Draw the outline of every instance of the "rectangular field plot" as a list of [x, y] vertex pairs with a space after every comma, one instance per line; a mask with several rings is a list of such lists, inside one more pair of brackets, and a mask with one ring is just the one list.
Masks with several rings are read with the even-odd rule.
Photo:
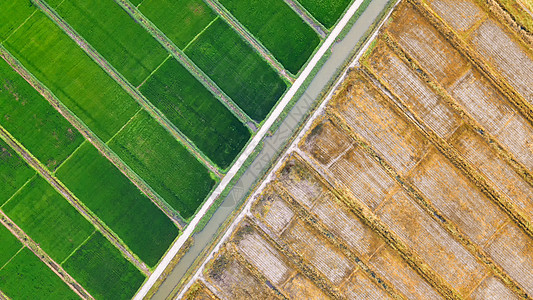
[[[5, 47], [34, 75], [49, 88], [59, 99], [103, 140], [109, 139], [139, 108], [138, 104], [110, 77], [77, 46], [59, 27], [40, 12], [37, 12], [4, 43]], [[14, 17], [10, 16], [7, 20]]]
[[34, 299], [38, 295], [39, 299], [79, 299], [79, 296], [72, 290], [44, 263], [27, 248], [24, 248], [6, 265], [0, 271], [0, 290], [12, 299]]
[[388, 32], [393, 36], [404, 50], [416, 60], [430, 74], [434, 76], [437, 81], [441, 82], [446, 88], [469, 67], [467, 59], [462, 56], [433, 26], [410, 5], [402, 5], [394, 14], [394, 22], [387, 27]]
[[455, 30], [459, 32], [464, 32], [472, 27], [485, 16], [485, 13], [476, 5], [471, 1], [467, 0], [426, 0], [431, 8], [440, 16]]
[[259, 270], [269, 281], [278, 286], [286, 282], [295, 271], [285, 260], [283, 255], [271, 245], [256, 231], [249, 225], [244, 224], [241, 228], [236, 231], [233, 241], [237, 244], [237, 248], [247, 260]]
[[529, 168], [533, 168], [533, 134], [533, 128], [522, 116], [518, 114], [502, 95], [482, 77], [476, 72], [467, 72], [452, 88], [451, 93], [454, 98], [490, 133], [497, 137], [504, 147], [506, 147], [515, 157], [520, 162]]
[[28, 166], [22, 158], [6, 144], [0, 139], [0, 182], [2, 182], [2, 187], [0, 190], [0, 205], [2, 205], [18, 190], [35, 174], [34, 170]]
[[134, 21], [119, 5], [112, 0], [74, 0], [70, 1], [64, 1], [58, 6], [53, 9], [71, 26], [133, 85], [138, 86], [168, 55], [167, 51], [141, 26]]
[[532, 294], [533, 292], [533, 273], [529, 271], [533, 269], [533, 243], [530, 237], [528, 236], [519, 228], [514, 223], [510, 223], [505, 226], [494, 240], [485, 247], [489, 255], [516, 281], [522, 286], [527, 293]]
[[304, 206], [308, 208], [312, 207], [317, 198], [325, 191], [325, 187], [323, 185], [305, 165], [300, 161], [296, 159], [291, 159], [286, 163], [279, 176], [279, 181], [284, 188], [288, 191], [290, 195]]
[[149, 185], [186, 219], [192, 216], [209, 192], [215, 183], [206, 167], [187, 151], [185, 147], [181, 144], [153, 118], [146, 111], [141, 111], [124, 127], [120, 133], [109, 142], [109, 146], [121, 157], [123, 161], [131, 167], [133, 171], [143, 178]]
[[273, 68], [234, 31], [222, 18], [218, 18], [195, 39], [184, 52], [245, 112], [254, 120], [261, 122], [267, 115], [287, 88], [286, 84]]
[[496, 154], [484, 140], [472, 131], [469, 130], [454, 138], [452, 142], [460, 153], [466, 159], [492, 182], [494, 187], [509, 198], [517, 209], [526, 215], [530, 222], [533, 222], [533, 188], [526, 182], [504, 161]]
[[346, 295], [347, 299], [355, 299], [359, 300], [372, 299], [392, 299], [384, 290], [379, 287], [372, 281], [367, 277], [364, 274], [360, 269], [354, 273], [344, 285], [340, 288], [342, 292]]
[[440, 225], [417, 206], [404, 192], [396, 193], [386, 204], [384, 204], [377, 213], [378, 217], [409, 246], [416, 250], [418, 255], [445, 280], [461, 294], [465, 295], [479, 283], [487, 273], [487, 270], [464, 248], [449, 235]]
[[439, 152], [433, 150], [416, 169], [410, 177], [415, 186], [420, 190], [425, 198], [429, 201], [444, 215], [452, 221], [476, 243], [483, 244], [509, 219], [505, 213], [494, 203], [490, 200], [456, 167]]
[[122, 256], [119, 250], [106, 240], [100, 232], [96, 232], [78, 249], [63, 264], [64, 269], [75, 278], [77, 282], [84, 286], [91, 295], [97, 299], [131, 299], [139, 286], [141, 285], [145, 278], [143, 274], [132, 264]]
[[[415, 126], [404, 119], [388, 98], [379, 93], [360, 73], [353, 73], [350, 82], [333, 102], [332, 106], [337, 109], [330, 109], [341, 116], [350, 127], [352, 131], [362, 138], [383, 158], [391, 164], [399, 174], [407, 173], [419, 161], [427, 150], [427, 144], [429, 143]], [[435, 124], [444, 125], [443, 128], [449, 131], [450, 120], [443, 121], [447, 116], [445, 114], [437, 119]], [[428, 109], [429, 114], [438, 115], [438, 111], [433, 113]]]
[[40, 177], [35, 176], [24, 188], [7, 203], [2, 208], [8, 217], [14, 222], [39, 245], [53, 259], [59, 263], [62, 261], [82, 243], [96, 229], [88, 221], [55, 190], [54, 190], [50, 184]]
[[471, 294], [471, 299], [475, 300], [498, 299], [520, 299], [516, 295], [509, 290], [502, 282], [494, 277], [492, 276], [485, 279]]
[[154, 266], [170, 245], [178, 233], [177, 228], [165, 214], [143, 194], [114, 166], [90, 144], [85, 144], [57, 171], [56, 176], [93, 212], [123, 240], [127, 246], [143, 260], [148, 266]]
[[332, 0], [328, 1], [318, 0], [298, 0], [299, 3], [310, 13], [323, 25], [328, 29], [332, 28], [352, 1], [350, 0]]
[[246, 144], [251, 135], [248, 129], [212, 94], [191, 74], [180, 64], [175, 60], [171, 58], [164, 63], [142, 86], [140, 90], [155, 106], [206, 155], [214, 162], [223, 169], [227, 168]]
[[446, 103], [444, 98], [437, 94], [416, 75], [415, 71], [408, 66], [383, 43], [378, 43], [378, 47], [376, 47], [369, 58], [369, 63], [373, 73], [374, 71], [377, 77], [385, 83], [390, 91], [394, 93], [432, 129], [440, 136], [445, 137], [450, 136], [459, 125], [461, 121], [458, 117]]
[[66, 119], [58, 112], [29, 84], [4, 61], [0, 59], [0, 125], [8, 131], [38, 159], [51, 170], [61, 164], [82, 142], [83, 138], [75, 128], [70, 125]]
[[334, 160], [351, 147], [352, 139], [337, 128], [335, 126], [330, 120], [321, 120], [305, 137], [300, 143], [299, 147], [324, 166], [329, 166]]
[[305, 260], [311, 264], [336, 286], [340, 285], [356, 268], [353, 263], [331, 244], [316, 232], [304, 224], [301, 220], [297, 220], [291, 227], [286, 230], [282, 237], [289, 246]]
[[0, 224], [0, 268], [6, 264], [23, 246], [21, 242], [2, 224]]
[[526, 50], [506, 32], [495, 22], [489, 19], [482, 23], [471, 35], [472, 40], [471, 44], [494, 68], [498, 70], [503, 77], [523, 96], [526, 101], [533, 104], [533, 75], [533, 54], [531, 50]]
[[303, 274], [298, 273], [289, 280], [284, 286], [284, 291], [290, 299], [308, 299], [325, 300], [330, 298], [325, 295], [322, 291], [307, 278]]
[[188, 43], [192, 41], [216, 16], [209, 6], [201, 0], [143, 0], [138, 9], [147, 17], [170, 39], [180, 48], [184, 49]]
[[268, 49], [287, 70], [293, 74], [297, 74], [303, 65], [304, 65], [320, 42], [318, 34], [310, 27], [282, 0], [221, 0], [220, 2]]
[[274, 291], [268, 287], [265, 283], [260, 281], [253, 273], [233, 257], [231, 253], [223, 252], [208, 265], [205, 274], [208, 280], [217, 288], [221, 298], [234, 299], [244, 299], [252, 296], [257, 299], [275, 299]]
[[211, 300], [218, 299], [200, 280], [197, 280], [189, 289], [183, 298], [183, 299], [192, 300], [192, 299], [197, 300]]
[[386, 279], [399, 291], [409, 299], [443, 299], [422, 277], [408, 265], [394, 249], [387, 245], [379, 249], [377, 253], [373, 256], [369, 262], [369, 265], [376, 269], [377, 272]]
[[254, 205], [252, 212], [256, 217], [261, 219], [274, 233], [280, 235], [283, 231], [294, 218], [295, 214], [286, 202], [275, 192], [269, 192], [267, 193], [263, 193]]
[[2, 21], [0, 25], [0, 41], [2, 42], [26, 20], [36, 10], [35, 6], [28, 4], [28, 1], [24, 0], [12, 0], [8, 1], [4, 1], [0, 2], [0, 18]]

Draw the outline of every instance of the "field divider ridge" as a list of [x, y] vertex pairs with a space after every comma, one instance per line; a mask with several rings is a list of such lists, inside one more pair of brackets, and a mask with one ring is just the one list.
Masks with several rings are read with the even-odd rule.
[[[496, 190], [487, 179], [459, 154], [457, 150], [453, 147], [444, 139], [426, 125], [424, 121], [413, 111], [383, 82], [374, 74], [368, 74], [372, 71], [365, 67], [367, 74], [389, 93], [393, 96], [395, 103], [410, 121], [416, 118], [416, 124], [426, 136], [433, 143], [446, 155], [451, 162], [455, 165], [481, 190], [494, 202], [500, 207], [531, 237], [533, 237], [533, 226], [522, 213], [517, 210], [509, 199]], [[490, 134], [463, 109], [444, 88], [425, 71], [415, 59], [409, 56], [403, 50], [400, 46], [396, 44], [393, 50], [405, 62], [412, 68], [416, 68], [418, 77], [434, 91], [445, 99], [448, 105], [460, 115], [464, 122], [485, 140], [488, 140], [488, 144], [494, 146], [496, 151], [504, 160], [508, 160], [508, 163], [528, 184], [533, 185], [532, 175], [530, 171], [515, 160], [511, 154], [497, 142], [497, 140]], [[390, 42], [394, 43], [389, 36]], [[405, 111], [410, 111], [406, 115]]]
[[297, 14], [298, 14], [301, 19], [311, 27], [312, 27], [314, 31], [320, 35], [321, 39], [324, 39], [327, 35], [328, 30], [326, 29], [324, 25], [319, 22], [307, 9], [296, 0], [282, 0]]
[[32, 0], [50, 20], [51, 20], [58, 26], [96, 63], [112, 78], [139, 104], [166, 130], [179, 142], [197, 159], [201, 162], [220, 178], [221, 173], [213, 162], [202, 153], [190, 139], [186, 136], [158, 109], [137, 89], [126, 80], [123, 75], [119, 72], [101, 55], [80, 35], [54, 10], [43, 0]]
[[[259, 125], [256, 121], [252, 119], [227, 95], [218, 86], [211, 78], [207, 75], [178, 47], [158, 28], [145, 16], [128, 0], [113, 0], [124, 10], [155, 39], [182, 65], [204, 86], [232, 113], [246, 126], [255, 133]], [[203, 157], [200, 150], [184, 135], [182, 136], [191, 144], [190, 146], [198, 152], [196, 155], [200, 155], [205, 165], [213, 167], [212, 171], [220, 178], [222, 175], [212, 162], [207, 158]], [[144, 98], [140, 92], [136, 90], [139, 95]], [[164, 119], [171, 123], [161, 114]], [[159, 112], [158, 108], [153, 107]], [[172, 125], [177, 130], [174, 125]]]
[[0, 204], [0, 209], [1, 209], [8, 203], [24, 189], [27, 185], [29, 183], [37, 176], [37, 173], [36, 173], [33, 175], [19, 188], [1, 205]]
[[291, 248], [288, 244], [271, 232], [269, 228], [268, 228], [253, 215], [245, 215], [244, 220], [259, 233], [259, 235], [263, 238], [278, 251], [283, 254], [292, 265], [326, 294], [334, 299], [346, 299], [335, 286], [315, 267], [310, 264], [305, 258]]
[[[408, 181], [409, 174], [401, 175], [393, 168], [391, 164], [381, 157], [371, 145], [361, 137], [357, 135], [342, 117], [332, 111], [328, 114], [335, 125], [348, 136], [368, 154], [376, 160], [387, 174], [400, 185], [405, 192], [433, 219], [443, 227], [453, 238], [467, 249], [480, 263], [484, 265], [495, 275], [499, 278], [512, 290], [518, 295], [524, 296], [526, 293], [522, 289], [480, 246], [476, 244], [453, 222], [449, 219], [428, 200], [422, 194], [417, 187]], [[444, 140], [438, 138], [435, 133], [424, 124], [425, 128], [421, 128], [420, 130], [428, 140], [434, 144], [442, 154], [456, 166], [456, 161], [461, 159], [448, 154], [455, 152]]]
[[27, 246], [23, 245], [22, 245], [20, 249], [5, 263], [3, 264], [5, 265], [0, 266], [0, 271], [8, 265], [15, 257], [16, 256]]
[[291, 74], [274, 56], [257, 38], [229, 12], [218, 0], [203, 0], [219, 15], [247, 42], [253, 47], [255, 51], [259, 53], [264, 60], [272, 67], [286, 80], [292, 83], [294, 83], [296, 74]]
[[79, 212], [98, 229], [102, 232], [102, 233], [116, 248], [120, 250], [125, 257], [129, 260], [141, 271], [146, 275], [150, 275], [151, 273], [149, 267], [137, 257], [115, 233], [89, 209], [57, 178], [39, 161], [1, 126], [0, 127], [0, 139], [7, 143], [14, 151], [18, 153], [28, 165], [38, 172], [40, 176], [44, 179], [59, 193]]
[[420, 14], [446, 38], [446, 40], [474, 65], [496, 88], [500, 92], [512, 103], [523, 116], [527, 119], [529, 123], [533, 125], [533, 105], [526, 101], [523, 96], [519, 93], [500, 75], [490, 67], [486, 60], [469, 45], [445, 22], [429, 8], [428, 8], [426, 4], [421, 2], [423, 0], [406, 0], [413, 4], [413, 5]]
[[[516, 17], [504, 7], [502, 0], [485, 0], [484, 3], [488, 8], [489, 11], [500, 20], [505, 20], [504, 25], [506, 25], [527, 44], [531, 47], [533, 47], [533, 34], [531, 26], [527, 26], [526, 24], [521, 24], [520, 20], [516, 20]], [[523, 9], [522, 3], [517, 6]], [[522, 10], [519, 13], [523, 14], [527, 12]], [[533, 15], [525, 17], [531, 18]], [[530, 23], [533, 24], [533, 22]]]
[[88, 141], [140, 190], [179, 227], [180, 231], [185, 226], [185, 222], [177, 212], [163, 199], [138, 175], [105, 143], [81, 120], [65, 105], [43, 84], [32, 74], [6, 49], [0, 45], [0, 56], [21, 76], [36, 90], [74, 127], [82, 134], [86, 141]]
[[0, 209], [0, 226], [4, 226], [14, 235], [15, 235], [20, 242], [31, 251], [66, 284], [79, 296], [83, 299], [95, 299], [81, 285], [56, 262], [34, 241], [14, 222]]
[[439, 293], [447, 299], [462, 299], [464, 298], [435, 271], [409, 246], [401, 240], [399, 236], [391, 231], [385, 223], [384, 223], [346, 188], [330, 176], [326, 175], [328, 173], [321, 167], [310, 160], [299, 151], [294, 151], [292, 155], [296, 161], [300, 162], [313, 176], [317, 180], [327, 188], [334, 196], [345, 204], [353, 214], [374, 231], [380, 235], [391, 248], [395, 249], [409, 266], [414, 270]]
[[370, 280], [380, 287], [394, 299], [406, 299], [408, 298], [399, 291], [386, 279], [381, 276], [372, 268], [368, 264], [364, 259], [362, 259], [360, 254], [346, 243], [342, 238], [331, 232], [321, 220], [314, 216], [307, 210], [283, 187], [278, 184], [274, 184], [274, 189], [279, 196], [287, 203], [288, 203], [292, 210], [296, 212], [297, 217], [304, 222], [314, 230], [319, 233], [322, 237], [333, 245], [338, 249], [350, 260], [356, 265], [355, 271], [361, 269], [367, 276]]

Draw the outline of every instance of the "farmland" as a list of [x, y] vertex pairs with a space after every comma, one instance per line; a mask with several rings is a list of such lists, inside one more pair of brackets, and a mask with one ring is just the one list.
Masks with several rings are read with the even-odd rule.
[[23, 247], [19, 240], [4, 226], [0, 226], [0, 239], [1, 243], [0, 260], [0, 264], [2, 267], [8, 263], [11, 259]]
[[298, 2], [318, 20], [322, 24], [327, 28], [332, 28], [333, 26], [341, 16], [344, 11], [352, 1], [348, 0], [336, 0], [332, 1], [318, 0], [299, 0]]
[[265, 47], [269, 49], [276, 58], [287, 70], [293, 74], [297, 74], [313, 52], [320, 41], [319, 37], [315, 31], [309, 26], [282, 0], [270, 0], [266, 1], [252, 0], [243, 1], [233, 0], [222, 0], [221, 2]]
[[139, 175], [151, 186], [173, 207], [185, 218], [190, 217], [201, 202], [209, 192], [215, 183], [203, 166], [163, 128], [145, 112], [141, 110], [121, 131], [116, 137], [109, 142], [109, 146]]
[[0, 179], [2, 182], [2, 189], [0, 189], [0, 205], [2, 205], [24, 184], [35, 174], [35, 171], [28, 167], [22, 159], [6, 144], [0, 139]]
[[189, 46], [185, 52], [198, 66], [216, 82], [218, 86], [230, 96], [235, 102], [240, 107], [254, 120], [259, 122], [264, 119], [284, 92], [287, 87], [279, 75], [232, 30], [222, 19], [218, 18], [200, 35]]
[[153, 104], [167, 116], [171, 122], [175, 125], [198, 146], [198, 148], [222, 168], [227, 168], [249, 139], [250, 133], [247, 128], [208, 91], [183, 67], [175, 60], [169, 59], [152, 75], [140, 89], [142, 93], [152, 100]]
[[53, 169], [62, 163], [72, 151], [81, 144], [83, 138], [50, 104], [8, 65], [5, 61], [0, 60], [0, 73], [2, 77], [0, 80], [0, 125], [13, 134], [17, 136], [20, 142], [30, 149], [35, 156], [49, 168]]
[[[531, 166], [531, 119], [528, 108], [529, 87], [527, 73], [530, 48], [525, 47], [519, 35], [513, 35], [505, 20], [495, 15], [481, 1], [427, 1], [429, 6], [415, 0], [401, 2], [364, 54], [347, 73], [323, 110], [319, 110], [309, 122], [302, 137], [295, 141], [261, 187], [250, 197], [249, 202], [203, 269], [192, 278], [196, 282], [186, 293], [200, 292], [221, 297], [235, 297], [232, 291], [274, 293], [283, 298], [396, 298], [419, 299], [459, 298], [485, 299], [489, 297], [512, 299], [527, 298], [533, 291], [533, 277], [525, 271], [532, 268], [531, 196], [533, 189]], [[293, 281], [306, 279], [306, 294], [288, 286]], [[237, 288], [230, 280], [238, 271], [245, 278]], [[482, 44], [475, 36], [477, 30], [491, 36]], [[499, 39], [501, 43], [493, 46], [486, 41]]]

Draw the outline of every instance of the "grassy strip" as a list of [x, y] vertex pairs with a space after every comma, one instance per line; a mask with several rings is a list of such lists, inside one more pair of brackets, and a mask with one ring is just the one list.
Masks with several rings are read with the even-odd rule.
[[138, 86], [168, 55], [167, 51], [147, 32], [140, 26], [123, 10], [112, 0], [72, 0], [63, 2], [54, 10], [79, 34], [90, 44], [134, 86]]
[[219, 18], [194, 41], [184, 53], [200, 68], [246, 113], [255, 121], [261, 122], [267, 115], [287, 88], [287, 85], [274, 69], [238, 35], [223, 19]]
[[17, 195], [2, 208], [6, 214], [16, 223], [34, 240], [39, 243], [40, 247], [49, 254], [51, 258], [58, 262], [62, 261], [75, 249], [94, 231], [94, 227], [71, 205], [41, 177], [34, 177]]
[[293, 74], [297, 74], [302, 66], [304, 65], [320, 42], [318, 34], [310, 27], [282, 0], [221, 0], [220, 2], [267, 48], [283, 65], [287, 70]]
[[83, 141], [83, 136], [72, 126], [29, 84], [4, 61], [0, 59], [0, 124], [20, 141], [26, 148], [31, 149], [33, 154], [51, 170], [57, 168]]
[[138, 104], [132, 101], [131, 97], [88, 56], [66, 34], [41, 12], [39, 11], [23, 26], [4, 43], [5, 47], [18, 58], [21, 63], [45, 85], [86, 124], [99, 136], [104, 140], [108, 139], [138, 110]]
[[160, 111], [187, 136], [194, 142], [196, 146], [214, 162], [223, 169], [228, 167], [247, 142], [251, 135], [247, 128], [212, 94], [192, 75], [180, 64], [175, 59], [168, 59], [147, 81], [140, 89], [143, 94], [147, 96]]
[[0, 289], [9, 297], [15, 299], [35, 299], [36, 296], [40, 299], [79, 299], [79, 297], [50, 269], [31, 252], [28, 248], [25, 248], [15, 256], [0, 272]]
[[172, 138], [164, 128], [160, 127], [154, 119], [145, 111], [141, 111], [109, 144], [110, 148], [114, 150], [124, 161], [128, 165], [174, 208], [186, 219], [192, 215], [216, 183], [206, 168], [187, 151], [179, 142]]
[[154, 266], [172, 242], [177, 234], [177, 229], [172, 222], [117, 169], [90, 144], [84, 144], [67, 162], [58, 169], [56, 175], [78, 198], [123, 240], [128, 247], [150, 266]]
[[337, 21], [343, 14], [346, 9], [353, 0], [298, 0], [299, 3], [310, 13], [322, 24], [328, 29], [330, 29], [335, 25]]
[[80, 284], [86, 287], [89, 292], [94, 297], [98, 299], [130, 299], [133, 295], [144, 279], [144, 275], [125, 259], [121, 255], [119, 251], [115, 248], [105, 239], [101, 233], [97, 232], [71, 256], [63, 263], [65, 270], [74, 276]]

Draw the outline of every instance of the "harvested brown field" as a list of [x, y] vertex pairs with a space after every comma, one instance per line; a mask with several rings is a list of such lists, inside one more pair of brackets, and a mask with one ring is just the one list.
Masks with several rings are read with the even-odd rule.
[[296, 140], [259, 190], [253, 194], [234, 227], [199, 276], [206, 288], [220, 298], [253, 299], [251, 294], [292, 299], [530, 299], [533, 292], [533, 116], [530, 102], [533, 96], [533, 51], [500, 12], [487, 7], [505, 0], [404, 0], [395, 9], [391, 18], [324, 107], [314, 115], [302, 137]]

